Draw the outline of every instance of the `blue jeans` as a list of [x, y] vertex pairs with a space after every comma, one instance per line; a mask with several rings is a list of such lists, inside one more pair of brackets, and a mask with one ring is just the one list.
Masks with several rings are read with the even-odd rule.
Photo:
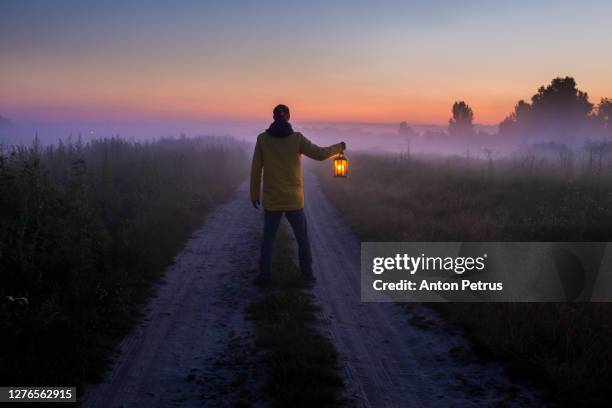
[[273, 244], [283, 213], [285, 215], [291, 226], [296, 240], [298, 244], [300, 270], [303, 276], [308, 276], [312, 275], [312, 258], [310, 244], [308, 236], [306, 218], [303, 209], [289, 211], [276, 211], [264, 210], [264, 234], [261, 247], [260, 272], [263, 277], [269, 278], [271, 274], [271, 263]]

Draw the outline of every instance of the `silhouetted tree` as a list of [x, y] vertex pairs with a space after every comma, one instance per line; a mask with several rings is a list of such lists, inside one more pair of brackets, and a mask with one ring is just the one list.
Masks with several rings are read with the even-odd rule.
[[408, 125], [408, 123], [404, 121], [402, 121], [399, 125], [398, 133], [402, 136], [409, 137], [407, 138], [412, 138], [416, 136], [416, 133], [412, 127]]
[[602, 98], [600, 102], [597, 107], [596, 118], [603, 128], [607, 135], [612, 136], [612, 99], [608, 98]]
[[515, 106], [514, 111], [500, 123], [500, 127], [499, 132], [502, 134], [515, 134], [519, 133], [527, 127], [530, 120], [531, 105], [523, 100], [519, 100], [519, 102]]
[[408, 122], [402, 121], [399, 126], [398, 132], [400, 136], [402, 136], [405, 140], [407, 144], [407, 154], [410, 155], [411, 148], [411, 144], [413, 140], [417, 135], [413, 128], [406, 123]]
[[532, 106], [533, 120], [538, 124], [548, 125], [552, 122], [564, 122], [575, 123], [584, 122], [593, 108], [593, 104], [588, 101], [588, 94], [577, 89], [575, 80], [571, 77], [557, 78], [552, 80], [551, 84], [546, 87], [540, 87], [537, 94], [532, 97]]
[[588, 123], [594, 105], [588, 101], [588, 94], [577, 89], [575, 80], [571, 77], [559, 78], [552, 79], [550, 85], [540, 87], [535, 95], [531, 99], [531, 104], [521, 100], [515, 107], [514, 112], [500, 123], [500, 133], [505, 134], [536, 135], [556, 139], [574, 136]]
[[449, 132], [451, 136], [471, 136], [473, 133], [473, 110], [463, 101], [453, 103], [452, 112], [453, 117], [449, 121]]

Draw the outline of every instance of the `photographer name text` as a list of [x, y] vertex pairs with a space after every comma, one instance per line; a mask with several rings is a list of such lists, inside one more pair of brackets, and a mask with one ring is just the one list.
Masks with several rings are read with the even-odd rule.
[[[452, 272], [454, 277], [472, 271], [482, 272], [486, 267], [487, 253], [477, 257], [451, 257], [429, 256], [421, 253], [418, 257], [403, 253], [390, 257], [374, 257], [372, 263], [372, 274], [381, 275], [388, 271], [404, 271], [412, 275], [422, 271]], [[453, 281], [428, 279], [419, 279], [421, 280], [403, 279], [390, 282], [382, 279], [375, 279], [372, 283], [373, 289], [377, 291], [503, 291], [503, 282], [487, 282], [464, 279]]]

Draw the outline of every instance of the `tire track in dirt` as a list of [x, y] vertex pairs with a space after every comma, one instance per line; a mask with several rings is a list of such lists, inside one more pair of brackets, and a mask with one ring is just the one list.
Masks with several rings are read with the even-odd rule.
[[[537, 391], [511, 381], [498, 364], [481, 362], [476, 359], [470, 345], [461, 333], [448, 331], [442, 320], [430, 309], [418, 304], [402, 305], [391, 303], [361, 303], [360, 298], [360, 243], [343, 222], [340, 215], [323, 194], [314, 175], [306, 173], [306, 210], [314, 260], [314, 271], [318, 280], [314, 290], [317, 301], [323, 308], [323, 324], [320, 329], [331, 338], [340, 354], [343, 373], [347, 384], [346, 397], [358, 406], [367, 407], [495, 406], [542, 406], [541, 396]], [[411, 324], [410, 320], [422, 322], [418, 326]]]
[[205, 225], [195, 232], [166, 274], [144, 311], [145, 318], [121, 343], [114, 364], [103, 383], [90, 386], [82, 398], [82, 407], [172, 407], [231, 406], [238, 397], [232, 395], [231, 382], [241, 381], [242, 387], [250, 389], [249, 401], [258, 406], [259, 382], [266, 377], [253, 349], [252, 324], [244, 319], [244, 307], [258, 293], [252, 284], [254, 262], [258, 253], [261, 218], [252, 208], [248, 198], [247, 184], [243, 183], [230, 202], [219, 207], [208, 216]]

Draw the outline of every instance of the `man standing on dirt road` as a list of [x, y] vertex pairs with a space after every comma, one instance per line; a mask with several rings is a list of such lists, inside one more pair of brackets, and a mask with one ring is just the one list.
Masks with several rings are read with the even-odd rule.
[[283, 213], [287, 217], [295, 236], [299, 249], [299, 260], [301, 275], [306, 282], [314, 283], [315, 279], [312, 270], [312, 259], [304, 209], [304, 198], [301, 159], [302, 154], [312, 159], [323, 161], [345, 150], [347, 144], [343, 142], [327, 147], [320, 147], [313, 144], [299, 132], [294, 132], [290, 123], [290, 111], [286, 105], [277, 105], [273, 111], [273, 122], [267, 130], [258, 136], [253, 155], [251, 173], [250, 195], [254, 207], [258, 208], [260, 204], [260, 190], [262, 170], [263, 174], [264, 233], [261, 247], [260, 270], [255, 283], [261, 286], [269, 285], [271, 273], [271, 260], [273, 244]]

